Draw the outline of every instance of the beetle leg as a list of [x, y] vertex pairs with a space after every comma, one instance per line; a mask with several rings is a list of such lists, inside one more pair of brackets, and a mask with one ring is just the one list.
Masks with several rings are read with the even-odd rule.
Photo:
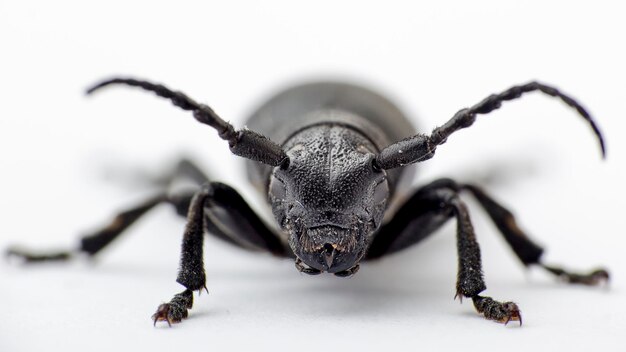
[[188, 309], [191, 309], [193, 305], [193, 293], [189, 289], [175, 295], [169, 303], [165, 303], [160, 305], [157, 310], [152, 316], [154, 326], [159, 321], [166, 321], [171, 328], [171, 323], [178, 323], [183, 319], [188, 317]]
[[449, 208], [441, 200], [434, 191], [443, 187], [447, 187], [447, 182], [443, 182], [438, 180], [419, 189], [401, 206], [390, 221], [382, 225], [375, 235], [366, 255], [366, 259], [375, 259], [401, 250], [411, 246], [422, 240], [437, 230], [451, 218], [453, 214]]
[[568, 283], [572, 283], [588, 285], [596, 285], [608, 281], [609, 277], [608, 271], [601, 268], [593, 270], [588, 273], [576, 273], [565, 270], [559, 267], [549, 266], [542, 263], [540, 259], [543, 252], [543, 249], [532, 241], [519, 227], [512, 213], [494, 200], [479, 188], [473, 185], [464, 184], [462, 185], [457, 185], [458, 188], [469, 191], [479, 202], [489, 215], [512, 249], [525, 266], [538, 265], [553, 274], [561, 278]]
[[39, 253], [29, 250], [16, 247], [10, 248], [7, 252], [8, 256], [18, 257], [22, 259], [27, 263], [32, 263], [50, 261], [65, 261], [73, 258], [75, 254], [83, 252], [91, 256], [93, 256], [109, 244], [143, 215], [156, 206], [168, 198], [162, 194], [152, 198], [138, 206], [118, 214], [103, 228], [93, 233], [81, 238], [78, 250], [71, 250], [55, 252]]
[[595, 286], [604, 283], [608, 282], [610, 276], [607, 270], [601, 268], [592, 270], [587, 273], [576, 273], [564, 270], [564, 269], [539, 263], [542, 268], [564, 280], [565, 282], [575, 284], [581, 284], [591, 286]]
[[267, 226], [237, 191], [228, 185], [218, 182], [209, 183], [213, 193], [211, 197], [206, 200], [204, 209], [205, 221], [205, 229], [211, 234], [232, 244], [248, 250], [268, 252], [280, 257], [294, 257], [288, 245], [282, 241], [278, 234]]
[[544, 249], [531, 240], [520, 228], [511, 212], [495, 201], [480, 188], [470, 184], [460, 184], [450, 179], [439, 179], [419, 190], [415, 194], [398, 212], [388, 224], [384, 225], [376, 236], [368, 254], [368, 258], [374, 258], [403, 249], [417, 242], [441, 226], [448, 218], [440, 211], [435, 211], [434, 201], [427, 196], [430, 190], [443, 187], [451, 189], [457, 192], [466, 191], [473, 195], [486, 211], [518, 258], [527, 266], [537, 265], [569, 283], [589, 285], [597, 285], [608, 281], [610, 275], [606, 269], [598, 268], [585, 273], [571, 272], [560, 267], [543, 264], [541, 259]]
[[[7, 256], [18, 257], [29, 263], [33, 263], [51, 261], [66, 261], [72, 259], [76, 253], [86, 253], [91, 257], [99, 252], [119, 236], [140, 218], [156, 206], [162, 203], [169, 203], [174, 207], [179, 215], [186, 216], [193, 193], [187, 192], [181, 192], [170, 194], [164, 192], [153, 197], [144, 202], [139, 205], [118, 214], [106, 225], [101, 229], [85, 236], [81, 238], [78, 250], [37, 253], [33, 251], [17, 247], [11, 248], [6, 252]], [[194, 164], [188, 160], [184, 159], [179, 162], [177, 166], [171, 174], [163, 180], [164, 186], [168, 186], [175, 180], [182, 177], [186, 177], [192, 180], [199, 185], [204, 183], [208, 180], [205, 174]]]
[[479, 294], [487, 288], [483, 278], [480, 251], [466, 205], [459, 198], [458, 191], [452, 181], [447, 179], [440, 179], [419, 189], [398, 211], [392, 220], [381, 228], [374, 238], [367, 255], [367, 259], [373, 259], [405, 248], [416, 243], [435, 231], [448, 220], [453, 217], [457, 220], [458, 273], [455, 297], [461, 298], [465, 297], [472, 298], [477, 311], [482, 314], [488, 319], [504, 323], [511, 321], [522, 321], [519, 309], [514, 302], [500, 302]]
[[160, 305], [152, 318], [156, 321], [178, 322], [182, 319], [187, 317], [187, 311], [192, 305], [192, 292], [206, 289], [206, 279], [203, 261], [203, 243], [205, 230], [223, 239], [247, 249], [267, 251], [275, 255], [286, 256], [290, 253], [273, 231], [266, 227], [260, 219], [238, 193], [231, 187], [218, 182], [212, 182], [204, 185], [192, 198], [188, 209], [187, 220], [182, 241], [180, 265], [176, 281], [184, 286], [187, 290], [177, 295], [168, 303]]
[[203, 262], [203, 254], [204, 224], [205, 220], [204, 211], [205, 203], [213, 196], [213, 188], [210, 184], [206, 184], [193, 196], [188, 210], [187, 219], [182, 242], [180, 265], [178, 275], [176, 281], [184, 286], [186, 290], [174, 296], [171, 301], [160, 305], [157, 310], [152, 316], [155, 325], [157, 321], [166, 321], [171, 327], [171, 323], [177, 323], [188, 316], [188, 311], [193, 305], [193, 290], [201, 290], [206, 288], [206, 277]]
[[522, 325], [522, 318], [518, 306], [512, 302], [505, 302], [503, 303], [495, 301], [491, 298], [477, 295], [472, 298], [475, 307], [478, 312], [483, 314], [487, 318], [507, 325], [511, 321], [519, 321], [519, 324]]
[[454, 191], [449, 191], [451, 193], [446, 203], [451, 206], [455, 214], [457, 221], [457, 238], [458, 262], [457, 293], [455, 297], [460, 297], [464, 296], [472, 299], [478, 312], [483, 314], [485, 318], [506, 324], [510, 321], [519, 321], [521, 326], [521, 315], [518, 306], [512, 302], [499, 302], [494, 300], [490, 297], [481, 296], [478, 294], [486, 289], [482, 273], [481, 259], [479, 246], [472, 226], [467, 208]]
[[184, 232], [182, 243], [180, 266], [177, 279], [176, 281], [180, 283], [189, 290], [200, 290], [204, 288], [206, 283], [203, 261], [204, 220], [204, 207], [206, 202], [213, 194], [213, 188], [209, 184], [202, 187], [200, 191], [195, 194], [191, 201], [187, 217], [187, 221]]

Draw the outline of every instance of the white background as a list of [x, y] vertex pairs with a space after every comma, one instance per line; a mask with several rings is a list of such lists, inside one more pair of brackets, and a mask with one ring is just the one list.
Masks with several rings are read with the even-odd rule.
[[242, 126], [248, 113], [275, 90], [301, 80], [323, 77], [362, 83], [388, 94], [426, 131], [446, 121], [460, 108], [477, 102], [489, 94], [534, 79], [554, 84], [579, 99], [595, 116], [607, 139], [608, 158], [602, 162], [596, 140], [583, 120], [559, 102], [536, 93], [511, 103], [449, 139], [434, 159], [424, 164], [415, 185], [443, 176], [482, 183], [519, 216], [520, 224], [548, 249], [546, 260], [582, 270], [604, 264], [614, 276], [609, 289], [567, 286], [536, 269], [525, 271], [481, 210], [468, 198], [482, 251], [489, 296], [518, 302], [523, 312], [524, 326], [504, 326], [479, 318], [469, 301], [453, 301], [457, 255], [452, 223], [419, 246], [377, 263], [365, 264], [355, 278], [311, 277], [297, 273], [292, 262], [240, 251], [210, 238], [205, 246], [209, 294], [197, 297], [189, 319], [170, 329], [160, 323], [155, 329], [149, 318], [158, 305], [182, 289], [175, 281], [183, 221], [165, 206], [152, 211], [92, 264], [85, 262], [26, 267], [4, 261], [0, 262], [0, 351], [73, 350], [226, 350], [241, 347], [275, 351], [362, 350], [465, 350], [498, 351], [587, 350], [617, 351], [625, 345], [624, 200], [625, 107], [626, 57], [624, 46], [626, 9], [616, 1], [528, 1], [505, 4], [501, 1], [439, 1], [435, 7], [400, 2], [322, 1], [307, 4], [290, 1], [168, 2], [146, 1], [0, 1], [0, 6], [0, 249], [16, 243], [38, 248], [62, 248], [75, 245], [77, 236], [105, 223], [115, 211], [126, 208], [152, 192], [136, 175], [158, 175], [183, 154], [193, 157], [218, 180], [230, 182], [258, 207], [262, 202], [246, 184], [241, 160], [233, 156], [210, 128], [197, 124], [191, 116], [148, 94], [119, 87], [86, 99], [82, 93], [89, 84], [112, 75], [132, 75], [162, 82], [205, 102], [236, 126]]

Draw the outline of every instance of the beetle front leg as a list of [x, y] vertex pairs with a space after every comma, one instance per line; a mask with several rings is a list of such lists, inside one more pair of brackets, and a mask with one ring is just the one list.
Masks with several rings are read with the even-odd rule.
[[482, 314], [488, 319], [503, 323], [507, 323], [512, 320], [521, 322], [521, 314], [516, 304], [512, 302], [500, 302], [488, 297], [479, 294], [486, 289], [483, 277], [480, 251], [466, 205], [459, 199], [458, 190], [448, 179], [442, 179], [433, 182], [415, 192], [411, 198], [400, 208], [391, 221], [382, 226], [374, 238], [366, 259], [374, 259], [406, 248], [420, 241], [438, 229], [452, 217], [456, 218], [457, 225], [458, 272], [455, 298], [467, 297], [472, 299], [478, 312]]
[[180, 267], [176, 281], [184, 286], [186, 290], [174, 296], [171, 301], [160, 305], [152, 318], [154, 322], [165, 321], [169, 324], [179, 322], [188, 316], [188, 310], [193, 306], [193, 291], [206, 290], [206, 281], [203, 260], [203, 241], [205, 232], [213, 235], [234, 245], [250, 250], [267, 252], [280, 257], [293, 257], [288, 248], [284, 246], [276, 233], [268, 228], [237, 191], [225, 184], [217, 182], [211, 182], [202, 186], [200, 190], [191, 199], [187, 214], [187, 222], [182, 241]]
[[205, 202], [213, 196], [213, 188], [211, 184], [206, 184], [193, 197], [188, 211], [187, 220], [182, 242], [180, 266], [177, 278], [177, 282], [185, 286], [186, 290], [174, 296], [169, 303], [165, 303], [160, 305], [152, 318], [155, 324], [158, 321], [167, 321], [169, 325], [176, 323], [187, 317], [188, 313], [188, 309], [192, 308], [193, 302], [193, 291], [206, 289], [206, 278], [204, 269], [203, 258], [204, 220], [204, 210]]
[[455, 297], [467, 297], [472, 299], [478, 312], [482, 314], [488, 319], [507, 324], [510, 321], [522, 321], [521, 315], [518, 306], [512, 302], [499, 302], [494, 300], [490, 297], [481, 296], [478, 294], [486, 289], [482, 273], [481, 259], [479, 246], [476, 240], [473, 228], [466, 205], [461, 201], [456, 192], [450, 191], [445, 192], [450, 194], [446, 202], [454, 211], [457, 221], [458, 276], [457, 279], [457, 292]]

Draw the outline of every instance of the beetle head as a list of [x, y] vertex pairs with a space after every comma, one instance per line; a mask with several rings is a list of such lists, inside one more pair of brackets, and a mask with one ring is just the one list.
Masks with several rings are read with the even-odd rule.
[[346, 276], [356, 271], [359, 262], [366, 252], [373, 233], [381, 223], [389, 194], [385, 171], [378, 170], [373, 165], [375, 149], [371, 142], [352, 129], [337, 125], [321, 125], [306, 129], [290, 139], [285, 146], [290, 161], [287, 166], [274, 168], [269, 187], [269, 197], [275, 217], [282, 229], [289, 234], [289, 243], [299, 263], [303, 262], [310, 267], [304, 272], [315, 273], [326, 271], [341, 276]]

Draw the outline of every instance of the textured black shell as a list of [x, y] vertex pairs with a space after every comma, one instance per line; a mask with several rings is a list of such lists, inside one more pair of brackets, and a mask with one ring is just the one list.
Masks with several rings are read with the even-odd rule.
[[[264, 135], [280, 145], [286, 145], [296, 133], [311, 126], [329, 124], [343, 125], [350, 128], [369, 140], [377, 152], [392, 143], [414, 135], [418, 132], [401, 111], [391, 102], [379, 94], [360, 86], [335, 82], [317, 82], [295, 86], [278, 93], [256, 110], [246, 122], [246, 127]], [[246, 161], [249, 180], [264, 194], [266, 195], [272, 167], [253, 161]], [[390, 190], [392, 194], [407, 183], [402, 181], [411, 179], [414, 172], [412, 166], [387, 171]]]

